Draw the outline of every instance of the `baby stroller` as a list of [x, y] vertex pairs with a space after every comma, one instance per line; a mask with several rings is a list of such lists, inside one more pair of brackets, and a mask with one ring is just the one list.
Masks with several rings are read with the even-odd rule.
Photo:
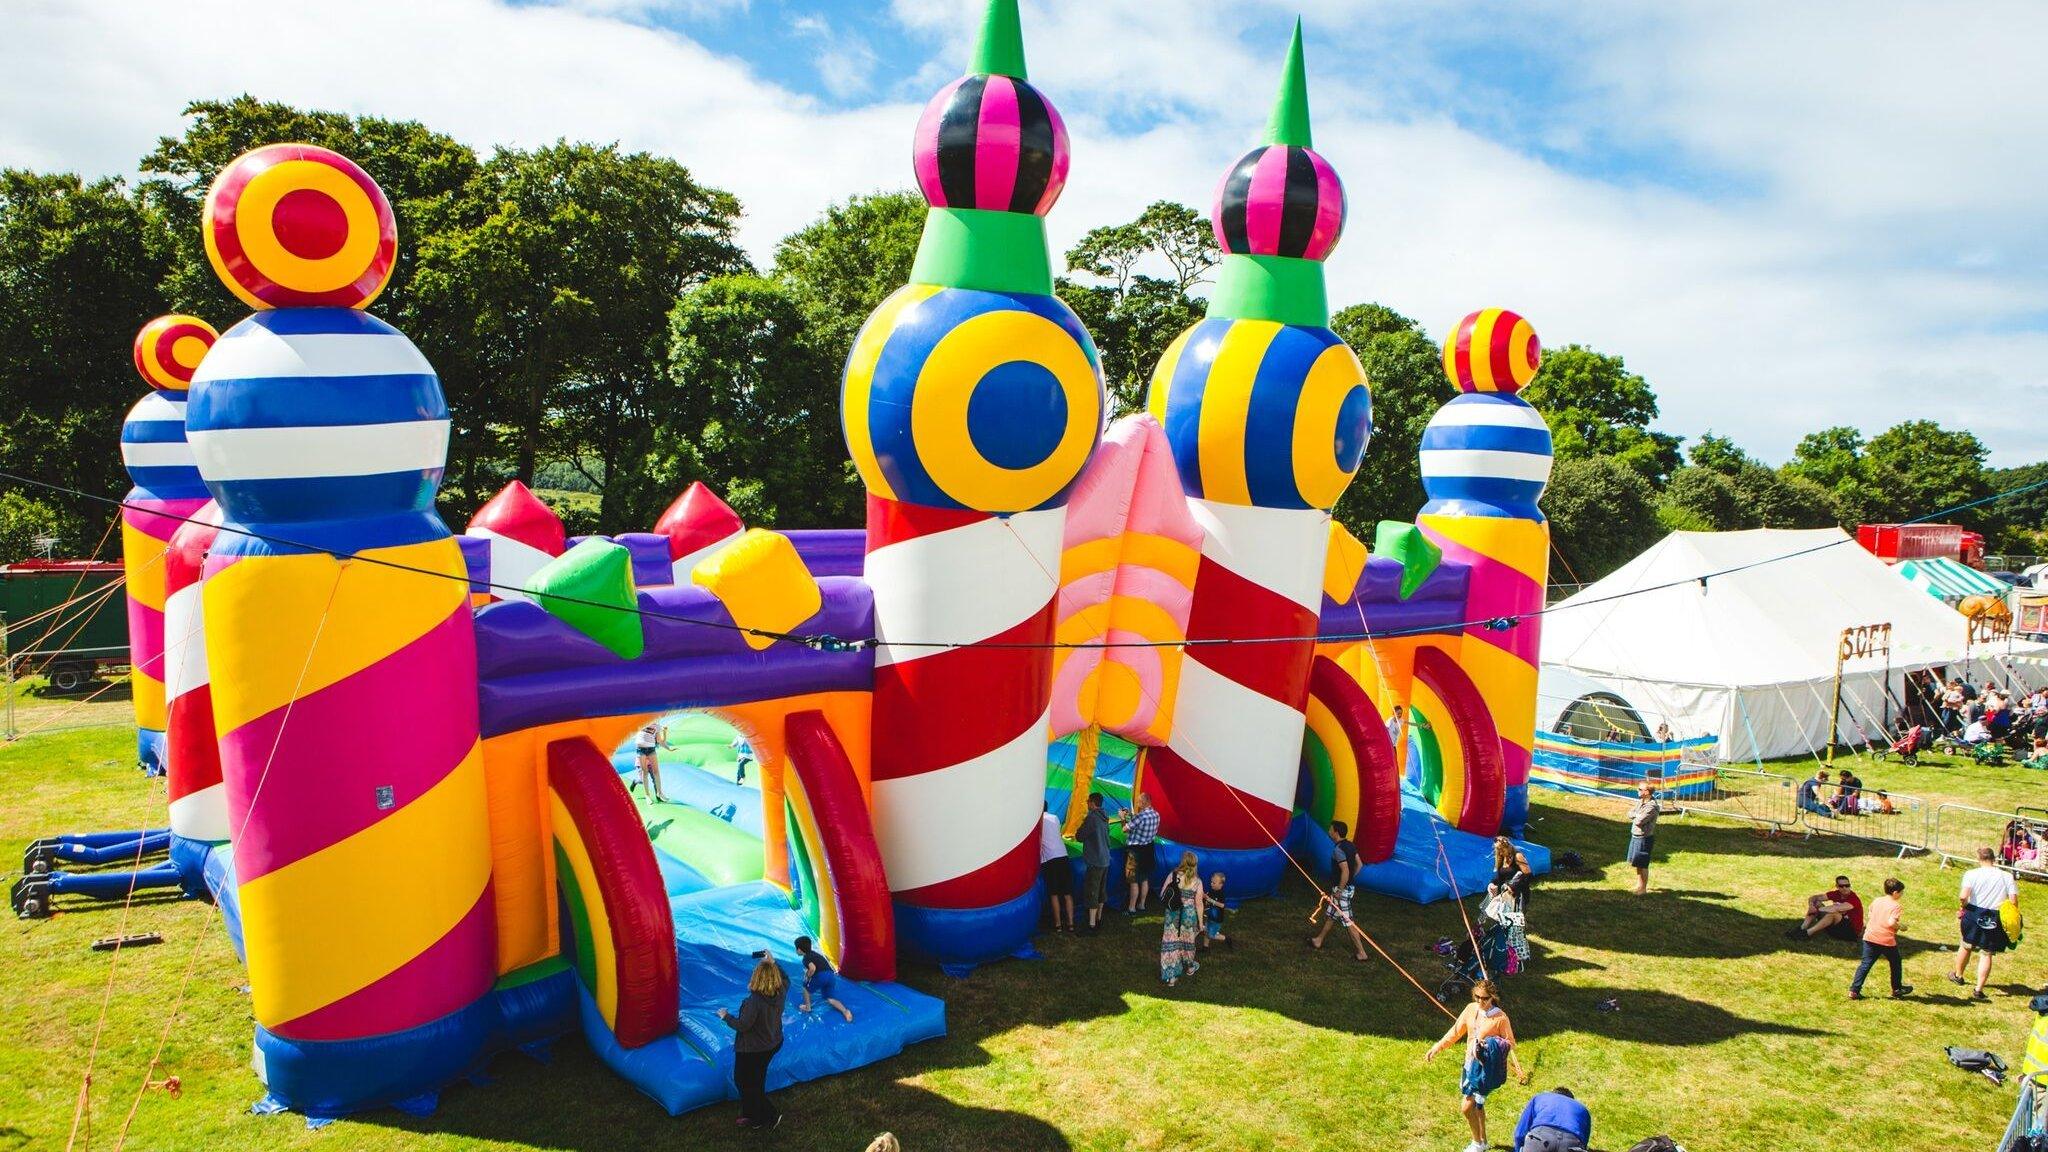
[[1446, 959], [1447, 976], [1439, 988], [1439, 999], [1448, 1002], [1463, 999], [1478, 980], [1489, 977], [1497, 979], [1518, 974], [1525, 969], [1530, 956], [1526, 933], [1526, 916], [1512, 897], [1504, 894], [1488, 901], [1475, 928], [1476, 940], [1469, 936], [1463, 940], [1442, 939], [1435, 950]]
[[1920, 752], [1927, 747], [1930, 739], [1930, 730], [1924, 725], [1915, 724], [1905, 728], [1895, 740], [1885, 749], [1874, 753], [1875, 760], [1883, 761], [1887, 755], [1894, 755], [1904, 764], [1917, 765]]

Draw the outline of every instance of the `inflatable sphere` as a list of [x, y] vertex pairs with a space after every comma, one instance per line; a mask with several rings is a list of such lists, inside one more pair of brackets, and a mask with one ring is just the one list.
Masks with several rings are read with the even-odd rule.
[[1225, 503], [1283, 509], [1331, 508], [1357, 471], [1371, 434], [1371, 395], [1365, 371], [1352, 350], [1332, 331], [1265, 320], [1209, 318], [1187, 330], [1164, 353], [1151, 382], [1150, 411], [1166, 431], [1187, 495]]
[[1442, 354], [1446, 375], [1460, 391], [1468, 393], [1516, 393], [1533, 379], [1542, 361], [1541, 343], [1528, 321], [1512, 311], [1495, 308], [1472, 312], [1461, 321], [1446, 340]]
[[1007, 513], [1062, 505], [1099, 439], [1104, 398], [1099, 355], [1077, 316], [1058, 298], [913, 284], [899, 290], [880, 306], [860, 332], [850, 356], [842, 394], [842, 412], [850, 454], [871, 494], [932, 507]]
[[1543, 416], [1517, 397], [1496, 392], [1468, 392], [1453, 398], [1428, 422], [1421, 443], [1421, 473], [1425, 490], [1432, 502], [1468, 502], [1515, 510], [1536, 519], [1535, 506], [1549, 479], [1552, 463], [1552, 437]]
[[232, 523], [290, 523], [370, 517], [400, 517], [412, 522], [399, 536], [425, 540], [445, 534], [433, 506], [443, 472], [449, 432], [448, 410], [434, 369], [406, 336], [371, 314], [331, 306], [259, 311], [226, 332], [200, 367], [189, 405], [189, 424], [195, 453], [212, 491]]
[[1326, 258], [1341, 236], [1346, 208], [1344, 188], [1334, 169], [1314, 149], [1270, 143], [1248, 152], [1228, 171], [1219, 187], [1210, 216], [1216, 239], [1225, 252], [1237, 255], [1294, 257], [1320, 261]]
[[364, 309], [383, 291], [393, 271], [397, 250], [397, 229], [391, 206], [379, 187], [357, 164], [330, 150], [307, 144], [274, 144], [246, 152], [221, 171], [209, 189], [203, 210], [202, 233], [209, 260], [225, 287], [254, 309], [320, 306]]
[[1045, 215], [1060, 195], [1069, 170], [1069, 146], [1065, 126], [1055, 107], [1025, 80], [1002, 75], [969, 75], [953, 82], [931, 99], [916, 130], [913, 160], [919, 188], [932, 207], [1001, 211]]
[[170, 314], [152, 320], [139, 330], [133, 345], [133, 358], [137, 370], [145, 382], [158, 391], [182, 393], [188, 389], [194, 372], [207, 352], [218, 338], [218, 332], [203, 320], [190, 315]]

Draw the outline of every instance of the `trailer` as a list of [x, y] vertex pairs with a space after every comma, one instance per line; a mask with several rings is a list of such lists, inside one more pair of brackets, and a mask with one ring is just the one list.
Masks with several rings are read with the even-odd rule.
[[124, 568], [119, 562], [33, 559], [0, 566], [0, 653], [10, 677], [45, 674], [53, 691], [73, 693], [107, 675], [128, 669], [130, 654], [125, 598], [119, 587]]
[[1861, 524], [1855, 536], [1861, 546], [1889, 564], [1914, 559], [1947, 558], [1977, 569], [1983, 566], [1985, 541], [1983, 535], [1952, 524]]

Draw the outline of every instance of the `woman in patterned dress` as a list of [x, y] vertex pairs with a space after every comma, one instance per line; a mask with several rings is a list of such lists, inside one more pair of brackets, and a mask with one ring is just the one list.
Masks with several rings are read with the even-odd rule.
[[1194, 974], [1200, 968], [1196, 958], [1196, 938], [1203, 920], [1205, 893], [1200, 880], [1196, 855], [1190, 851], [1183, 853], [1178, 866], [1168, 879], [1162, 893], [1164, 920], [1160, 962], [1162, 979], [1169, 986], [1175, 985], [1181, 976]]

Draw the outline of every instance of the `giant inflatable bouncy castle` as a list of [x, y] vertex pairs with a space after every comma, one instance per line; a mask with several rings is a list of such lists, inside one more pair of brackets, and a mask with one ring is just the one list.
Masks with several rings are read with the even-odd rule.
[[[420, 1108], [498, 1051], [578, 1030], [606, 1063], [673, 1113], [729, 1096], [733, 1037], [715, 1013], [740, 1001], [755, 954], [795, 963], [791, 940], [808, 935], [838, 968], [852, 1017], [791, 1012], [772, 1084], [812, 1078], [882, 1059], [946, 1028], [941, 1001], [895, 982], [900, 957], [961, 972], [1029, 949], [1039, 918], [1037, 823], [1045, 807], [1075, 820], [1089, 793], [1157, 801], [1167, 864], [1190, 849], [1249, 896], [1274, 892], [1290, 863], [1323, 868], [1334, 820], [1354, 830], [1369, 889], [1427, 902], [1483, 886], [1491, 837], [1524, 829], [1547, 535], [1537, 504], [1550, 470], [1550, 433], [1519, 393], [1541, 360], [1529, 323], [1498, 308], [1465, 317], [1444, 345], [1451, 395], [1421, 444], [1427, 502], [1414, 523], [1380, 523], [1369, 547], [1330, 516], [1348, 485], [1370, 482], [1371, 388], [1358, 358], [1331, 329], [1323, 272], [1346, 222], [1344, 184], [1313, 143], [1298, 27], [1265, 137], [1224, 172], [1210, 214], [1223, 256], [1206, 318], [1176, 339], [1155, 369], [1146, 411], [1106, 424], [1101, 364], [1087, 331], [1055, 294], [1044, 223], [1069, 173], [1069, 135], [1051, 100], [1029, 82], [1014, 0], [993, 0], [968, 73], [934, 96], [912, 136], [912, 173], [930, 208], [910, 280], [874, 311], [844, 367], [842, 425], [868, 500], [865, 527], [784, 533], [746, 524], [708, 488], [692, 485], [648, 531], [580, 538], [516, 481], [452, 534], [435, 510], [451, 422], [432, 364], [371, 309], [400, 252], [391, 208], [374, 182], [345, 156], [301, 143], [256, 148], [218, 174], [203, 211], [205, 249], [223, 282], [255, 312], [219, 335], [189, 316], [151, 321], [135, 346], [150, 395], [121, 437], [135, 485], [124, 516], [143, 758], [169, 773], [170, 828], [122, 834], [138, 855], [169, 847], [144, 878], [214, 900], [250, 974], [255, 1063], [270, 1105], [321, 1117], [384, 1105]], [[36, 876], [29, 912], [66, 893], [114, 894], [89, 874]]]

